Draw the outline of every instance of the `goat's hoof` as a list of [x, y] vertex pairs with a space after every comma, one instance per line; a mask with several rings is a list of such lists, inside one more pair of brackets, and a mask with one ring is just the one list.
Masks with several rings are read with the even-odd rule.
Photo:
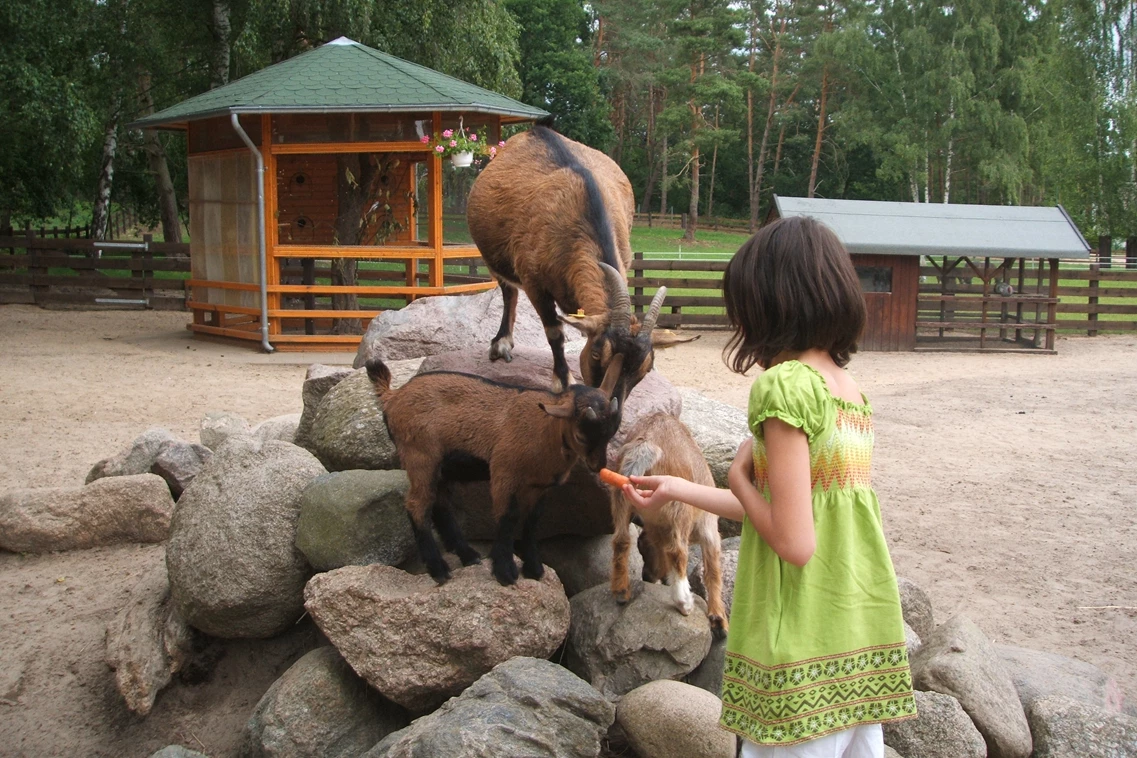
[[694, 602], [689, 602], [687, 603], [680, 603], [676, 606], [681, 615], [686, 616], [690, 615], [694, 608]]
[[511, 559], [507, 562], [495, 563], [492, 573], [499, 583], [504, 586], [515, 585], [519, 577], [518, 569], [514, 561]]
[[489, 357], [492, 362], [500, 359], [504, 359], [507, 363], [512, 362], [513, 357], [511, 351], [513, 346], [500, 342], [491, 343], [491, 348]]
[[522, 574], [527, 578], [537, 580], [542, 579], [545, 573], [543, 564], [539, 562], [532, 564], [525, 562], [522, 567]]
[[441, 572], [431, 572], [431, 576], [437, 584], [441, 586], [450, 580], [451, 575], [448, 569]]
[[615, 600], [618, 605], [626, 605], [632, 599], [630, 590], [626, 590], [622, 591], [614, 591], [613, 594]]
[[468, 566], [480, 564], [482, 559], [480, 554], [471, 548], [467, 548], [466, 550], [459, 552], [459, 557], [463, 566]]
[[713, 637], [717, 640], [723, 640], [727, 635], [727, 623], [722, 616], [715, 615], [708, 616]]

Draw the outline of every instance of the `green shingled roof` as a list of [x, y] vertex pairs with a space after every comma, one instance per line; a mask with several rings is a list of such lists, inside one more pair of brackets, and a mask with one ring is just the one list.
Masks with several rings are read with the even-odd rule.
[[130, 128], [149, 128], [181, 124], [188, 121], [237, 113], [410, 112], [438, 111], [447, 112], [477, 112], [535, 120], [547, 115], [543, 110], [368, 47], [342, 36], [320, 47], [248, 75], [229, 84], [191, 98], [183, 102], [130, 124]]

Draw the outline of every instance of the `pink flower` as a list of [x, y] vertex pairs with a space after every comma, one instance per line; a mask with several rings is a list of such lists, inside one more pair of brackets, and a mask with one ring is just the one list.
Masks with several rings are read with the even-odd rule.
[[489, 154], [491, 158], [491, 159], [496, 155], [497, 149], [496, 147], [491, 146], [489, 149]]
[[471, 133], [470, 138], [471, 141], [477, 141], [478, 137], [476, 133]]
[[453, 134], [453, 130], [451, 129], [447, 129], [442, 132], [442, 136], [445, 138], [450, 138]]
[[505, 145], [505, 141], [499, 141], [498, 146], [499, 147], [504, 147]]
[[423, 135], [425, 136], [422, 136], [420, 142], [424, 144], [430, 143], [429, 142], [431, 137], [427, 135]]
[[449, 146], [453, 148], [453, 147], [457, 147], [457, 143], [454, 139], [449, 142]]
[[441, 145], [439, 145], [435, 147], [435, 151], [439, 153], [445, 152], [444, 151], [444, 147]]

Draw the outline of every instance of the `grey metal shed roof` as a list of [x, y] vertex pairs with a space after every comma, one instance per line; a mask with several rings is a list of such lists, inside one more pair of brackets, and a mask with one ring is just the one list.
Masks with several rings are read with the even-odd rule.
[[852, 254], [938, 255], [1007, 258], [1089, 258], [1090, 246], [1061, 206], [1039, 207], [944, 204], [782, 197], [775, 195], [775, 212], [778, 217], [811, 216], [831, 227]]

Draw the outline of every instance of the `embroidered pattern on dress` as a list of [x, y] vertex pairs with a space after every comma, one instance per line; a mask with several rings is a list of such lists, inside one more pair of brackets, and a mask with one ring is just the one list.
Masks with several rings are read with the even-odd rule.
[[[872, 417], [862, 411], [837, 407], [834, 431], [823, 439], [817, 440], [810, 447], [811, 488], [826, 491], [837, 489], [871, 488], [871, 469], [874, 434]], [[756, 436], [753, 451], [756, 488], [768, 496], [768, 465], [764, 437]]]

